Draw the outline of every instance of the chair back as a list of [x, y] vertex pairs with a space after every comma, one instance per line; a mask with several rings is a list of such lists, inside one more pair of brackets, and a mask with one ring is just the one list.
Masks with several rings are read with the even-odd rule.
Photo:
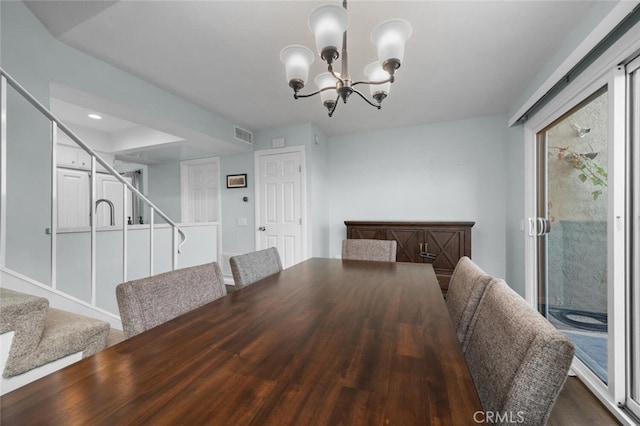
[[446, 303], [452, 323], [456, 331], [460, 343], [463, 344], [470, 324], [479, 302], [487, 286], [493, 277], [487, 274], [480, 268], [468, 257], [464, 256], [458, 262], [451, 277], [446, 297]]
[[497, 413], [504, 418], [516, 419], [520, 425], [545, 425], [557, 397], [565, 382], [575, 351], [573, 344], [503, 281], [495, 278], [489, 284], [479, 304], [470, 326], [466, 342], [465, 356], [485, 412]]
[[175, 318], [180, 315], [226, 295], [226, 291], [219, 263], [214, 262], [206, 264], [172, 271], [120, 284], [116, 288], [116, 296], [123, 326], [124, 336], [128, 338]]
[[267, 249], [230, 257], [229, 260], [235, 284], [237, 289], [247, 286], [267, 277], [277, 273], [283, 270], [281, 260], [277, 248], [272, 247]]
[[357, 239], [356, 239], [345, 239], [342, 243], [342, 259], [359, 260], [379, 261], [396, 262], [397, 241], [393, 240]]

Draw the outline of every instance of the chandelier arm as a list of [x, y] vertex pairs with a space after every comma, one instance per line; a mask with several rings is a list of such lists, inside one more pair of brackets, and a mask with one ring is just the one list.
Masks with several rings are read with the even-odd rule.
[[381, 109], [381, 105], [377, 104], [375, 104], [368, 99], [359, 91], [355, 89], [353, 89], [353, 93], [355, 93], [357, 94], [370, 105], [378, 109]]
[[333, 87], [329, 86], [308, 94], [304, 94], [294, 93], [294, 98], [296, 99], [301, 98], [305, 98], [314, 96], [322, 92], [329, 90], [335, 90], [335, 87]]
[[335, 78], [339, 81], [341, 82], [345, 82], [344, 81], [342, 77], [343, 76], [338, 76], [333, 69], [333, 67], [330, 63], [328, 66], [328, 70], [332, 75]]
[[354, 86], [361, 84], [374, 85], [384, 84], [387, 83], [393, 83], [395, 79], [394, 80], [394, 76], [390, 76], [388, 79], [380, 81], [357, 81], [351, 84]]
[[333, 117], [332, 116], [334, 112], [337, 107], [338, 101], [340, 97], [339, 95], [335, 100], [333, 106], [329, 112], [328, 115], [329, 117]]

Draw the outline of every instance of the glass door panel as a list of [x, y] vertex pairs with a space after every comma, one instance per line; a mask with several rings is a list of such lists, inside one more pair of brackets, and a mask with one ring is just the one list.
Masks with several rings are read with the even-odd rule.
[[631, 314], [629, 323], [631, 339], [631, 368], [630, 401], [627, 405], [636, 415], [640, 416], [640, 296], [640, 147], [640, 67], [640, 60], [636, 60], [630, 66], [629, 72], [631, 109], [630, 111], [631, 145], [632, 164], [631, 168], [633, 189], [631, 212], [632, 234], [632, 276], [630, 293], [631, 303]]
[[606, 384], [608, 380], [607, 239], [608, 204], [607, 200], [608, 128], [608, 99], [606, 87], [597, 92], [538, 134], [539, 189], [537, 230], [539, 237], [539, 308], [551, 323], [568, 336], [575, 344], [577, 357]]

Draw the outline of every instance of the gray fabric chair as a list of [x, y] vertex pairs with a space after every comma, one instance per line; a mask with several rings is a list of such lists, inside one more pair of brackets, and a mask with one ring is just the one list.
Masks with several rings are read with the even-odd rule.
[[357, 239], [356, 239], [347, 239], [342, 241], [342, 258], [345, 259], [396, 262], [397, 241], [393, 240]]
[[226, 291], [219, 263], [214, 262], [206, 264], [172, 271], [120, 284], [116, 288], [116, 296], [123, 326], [124, 337], [128, 338], [175, 318], [187, 312], [226, 295]]
[[559, 393], [565, 382], [574, 354], [574, 345], [503, 281], [495, 278], [489, 284], [480, 302], [470, 325], [465, 345], [465, 356], [477, 389], [483, 408], [487, 412], [500, 413], [503, 419], [517, 419], [519, 425], [545, 425]]
[[452, 323], [455, 329], [461, 344], [463, 344], [470, 324], [479, 302], [487, 286], [493, 277], [487, 274], [480, 268], [468, 257], [464, 256], [458, 262], [451, 277], [446, 297], [446, 303]]
[[264, 278], [277, 273], [283, 270], [281, 260], [277, 248], [272, 247], [267, 249], [230, 257], [230, 264], [236, 288], [239, 289], [254, 283]]

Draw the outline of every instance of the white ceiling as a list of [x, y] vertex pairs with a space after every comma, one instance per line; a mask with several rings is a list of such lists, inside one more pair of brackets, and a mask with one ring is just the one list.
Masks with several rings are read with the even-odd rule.
[[[406, 47], [405, 59], [382, 109], [378, 112], [353, 95], [347, 105], [339, 104], [333, 119], [328, 117], [318, 98], [294, 100], [279, 59], [280, 50], [288, 44], [303, 44], [315, 51], [313, 36], [307, 28], [308, 14], [321, 2], [309, 1], [76, 1], [25, 1], [32, 12], [60, 41], [121, 68], [253, 131], [302, 123], [315, 123], [329, 136], [505, 113], [516, 103], [548, 60], [592, 8], [596, 2], [579, 1], [349, 1], [349, 55], [351, 76], [356, 80], [362, 79], [364, 66], [375, 59], [376, 51], [369, 39], [371, 30], [381, 21], [395, 17], [404, 18], [413, 25], [413, 34]], [[312, 67], [310, 78], [325, 70], [318, 58]], [[315, 90], [312, 83], [304, 89]]]
[[[55, 98], [50, 98], [50, 109], [56, 117], [66, 124], [74, 125], [92, 129], [109, 135], [136, 127], [137, 125], [128, 121], [108, 115], [103, 112], [81, 106]], [[90, 118], [88, 114], [98, 114], [102, 119]]]

